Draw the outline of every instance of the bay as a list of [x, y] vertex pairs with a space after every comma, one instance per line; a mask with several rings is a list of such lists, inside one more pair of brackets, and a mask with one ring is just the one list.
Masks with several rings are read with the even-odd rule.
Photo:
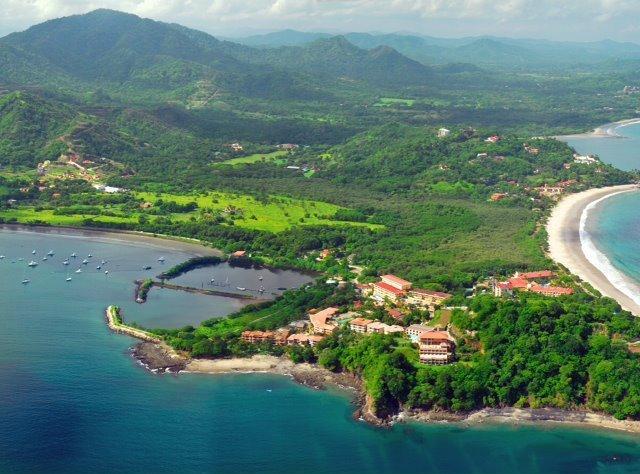
[[[211, 310], [212, 300], [180, 292], [152, 293], [146, 305], [132, 303], [132, 281], [146, 274], [141, 268], [149, 261], [156, 271], [158, 254], [166, 258], [165, 266], [184, 260], [190, 253], [98, 238], [5, 231], [0, 231], [0, 283], [0, 473], [214, 472], [219, 473], [393, 473], [416, 472], [443, 473], [612, 473], [640, 471], [640, 438], [627, 434], [554, 425], [482, 425], [470, 427], [454, 424], [402, 424], [383, 430], [352, 419], [353, 407], [349, 393], [338, 390], [316, 391], [296, 384], [287, 378], [270, 375], [150, 375], [128, 355], [135, 340], [109, 332], [104, 321], [104, 308], [111, 303], [123, 306], [127, 319], [142, 320], [156, 312], [166, 318], [189, 318], [190, 312], [200, 312], [202, 318]], [[81, 274], [71, 273], [82, 264], [70, 265], [71, 282], [65, 282], [67, 273], [60, 261], [75, 251], [81, 259], [92, 252], [92, 260], [105, 259], [112, 270], [108, 276], [88, 265]], [[40, 262], [36, 269], [26, 267], [31, 257]], [[51, 249], [56, 255], [44, 262], [40, 259]], [[20, 283], [25, 277], [32, 281], [27, 286]]]

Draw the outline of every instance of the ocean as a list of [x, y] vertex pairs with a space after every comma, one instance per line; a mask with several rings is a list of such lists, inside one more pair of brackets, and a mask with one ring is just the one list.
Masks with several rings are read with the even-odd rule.
[[[354, 420], [351, 393], [335, 389], [320, 392], [297, 384], [285, 377], [263, 374], [242, 375], [150, 374], [128, 355], [134, 339], [109, 332], [104, 321], [104, 308], [111, 303], [122, 306], [127, 320], [169, 322], [177, 326], [229, 310], [229, 301], [177, 292], [151, 292], [146, 305], [134, 304], [132, 280], [147, 275], [142, 266], [153, 265], [152, 274], [160, 268], [157, 258], [164, 255], [167, 267], [190, 256], [185, 252], [100, 238], [4, 230], [0, 235], [0, 303], [0, 473], [108, 473], [127, 472], [234, 473], [492, 473], [640, 473], [640, 439], [637, 435], [557, 425], [514, 425], [400, 424], [385, 430]], [[109, 275], [95, 269], [96, 261], [108, 260]], [[78, 254], [67, 271], [62, 261], [73, 252]], [[41, 259], [50, 249], [56, 254], [45, 262]], [[78, 262], [92, 253], [89, 266]], [[36, 269], [26, 266], [31, 259], [38, 262]]]
[[[582, 217], [580, 230], [582, 249], [589, 260], [604, 273], [606, 278], [640, 305], [640, 192], [613, 194], [588, 206]], [[621, 126], [610, 126], [612, 132], [625, 138], [590, 137], [566, 139], [567, 143], [583, 154], [597, 154], [602, 161], [624, 170], [640, 169], [640, 123]]]

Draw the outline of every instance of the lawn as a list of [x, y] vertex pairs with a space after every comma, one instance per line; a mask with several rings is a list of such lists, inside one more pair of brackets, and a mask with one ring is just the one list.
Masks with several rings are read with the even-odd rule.
[[24, 208], [17, 208], [0, 211], [0, 217], [6, 220], [15, 219], [20, 223], [27, 224], [43, 222], [50, 225], [61, 226], [81, 226], [86, 218], [90, 218], [96, 222], [113, 223], [133, 223], [138, 222], [138, 216], [136, 215], [130, 217], [108, 216], [82, 215], [56, 215], [53, 210], [38, 210], [26, 207]]
[[358, 222], [335, 221], [331, 219], [341, 207], [323, 202], [288, 198], [283, 196], [266, 196], [262, 199], [247, 195], [218, 192], [195, 195], [183, 195], [160, 193], [137, 192], [136, 196], [145, 201], [153, 203], [160, 199], [166, 202], [174, 202], [180, 204], [196, 202], [198, 210], [181, 216], [198, 216], [200, 211], [227, 212], [234, 220], [234, 225], [245, 228], [250, 229], [274, 232], [281, 232], [297, 225], [354, 226], [366, 226], [372, 229], [380, 229], [384, 226]]
[[382, 107], [387, 107], [393, 105], [404, 105], [409, 107], [414, 106], [415, 100], [411, 99], [393, 98], [387, 97], [381, 97], [377, 103], [373, 106]]
[[231, 159], [218, 163], [214, 163], [214, 166], [230, 165], [231, 166], [243, 165], [255, 163], [263, 161], [268, 162], [268, 161], [281, 162], [283, 156], [284, 156], [289, 152], [281, 150], [270, 153], [264, 154], [254, 154]]

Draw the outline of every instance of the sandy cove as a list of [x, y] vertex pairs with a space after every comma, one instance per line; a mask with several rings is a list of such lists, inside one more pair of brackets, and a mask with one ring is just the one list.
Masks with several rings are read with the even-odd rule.
[[571, 272], [590, 284], [601, 293], [618, 301], [621, 306], [635, 315], [640, 316], [640, 305], [634, 301], [610, 282], [600, 269], [593, 265], [584, 254], [580, 238], [580, 223], [582, 215], [588, 205], [597, 200], [622, 192], [631, 192], [639, 189], [634, 185], [623, 185], [593, 189], [583, 192], [569, 195], [563, 198], [552, 211], [547, 223], [547, 229], [549, 245], [549, 253], [551, 258], [565, 267]]
[[50, 226], [19, 224], [6, 224], [0, 224], [0, 230], [6, 230], [10, 231], [82, 237], [95, 239], [100, 241], [128, 245], [134, 245], [157, 248], [159, 250], [174, 250], [189, 253], [195, 256], [224, 256], [223, 252], [210, 246], [205, 242], [194, 239], [161, 234], [154, 234], [138, 231], [134, 231], [97, 228], [89, 228], [62, 226]]
[[596, 138], [623, 138], [625, 137], [614, 130], [617, 128], [640, 123], [640, 118], [632, 118], [603, 125], [596, 128], [590, 132], [578, 134], [572, 134], [553, 137], [560, 140], [567, 139]]

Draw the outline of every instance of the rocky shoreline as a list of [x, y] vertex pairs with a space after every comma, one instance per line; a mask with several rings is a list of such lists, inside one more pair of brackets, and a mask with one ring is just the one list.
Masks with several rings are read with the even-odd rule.
[[354, 394], [353, 403], [355, 407], [353, 418], [380, 427], [389, 427], [398, 422], [453, 423], [469, 426], [485, 423], [510, 423], [514, 424], [535, 423], [559, 423], [585, 427], [640, 433], [640, 421], [618, 420], [608, 415], [581, 410], [567, 410], [555, 408], [540, 408], [536, 409], [507, 407], [503, 408], [487, 408], [471, 412], [457, 413], [440, 410], [403, 410], [397, 415], [387, 418], [379, 418], [370, 410], [370, 401], [365, 393], [362, 380], [356, 375], [344, 372], [334, 373], [312, 364], [295, 364], [286, 358], [267, 355], [257, 355], [250, 358], [220, 359], [215, 360], [201, 359], [191, 359], [167, 349], [166, 345], [149, 342], [141, 342], [132, 349], [131, 353], [144, 367], [154, 373], [190, 373], [213, 374], [246, 373], [268, 373], [287, 376], [296, 382], [317, 390], [324, 390], [331, 386], [351, 390]]
[[151, 342], [140, 342], [131, 349], [131, 355], [147, 369], [154, 373], [177, 373], [185, 369], [187, 362], [185, 358], [168, 349], [164, 345]]

